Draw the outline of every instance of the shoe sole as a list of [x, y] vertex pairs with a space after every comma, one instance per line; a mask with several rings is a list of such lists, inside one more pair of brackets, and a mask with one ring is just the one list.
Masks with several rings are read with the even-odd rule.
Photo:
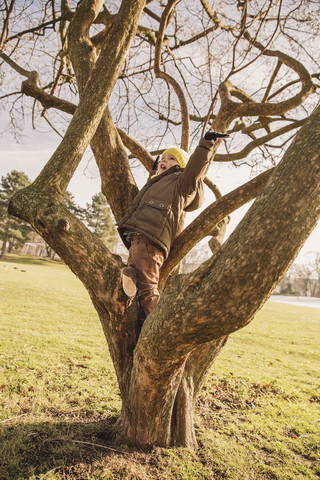
[[128, 297], [133, 297], [135, 296], [137, 291], [136, 282], [136, 274], [133, 268], [131, 267], [127, 267], [123, 269], [122, 274], [122, 286], [123, 290]]

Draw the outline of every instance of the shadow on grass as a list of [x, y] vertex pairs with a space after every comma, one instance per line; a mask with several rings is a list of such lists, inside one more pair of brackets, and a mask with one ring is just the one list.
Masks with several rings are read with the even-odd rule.
[[[105, 420], [86, 423], [67, 422], [57, 423], [44, 423], [24, 424], [12, 426], [1, 426], [0, 435], [0, 478], [14, 480], [32, 478], [47, 478], [51, 472], [50, 478], [69, 478], [78, 479], [87, 478], [92, 472], [92, 465], [96, 462], [108, 463], [108, 457], [121, 457], [128, 453], [127, 447], [123, 447], [112, 444], [112, 431], [117, 418], [111, 417]], [[127, 461], [123, 457], [123, 462]]]

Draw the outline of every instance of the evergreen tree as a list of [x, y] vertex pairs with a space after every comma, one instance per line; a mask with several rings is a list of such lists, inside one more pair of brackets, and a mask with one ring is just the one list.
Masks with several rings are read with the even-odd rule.
[[68, 190], [64, 194], [64, 202], [67, 207], [70, 211], [72, 213], [78, 217], [79, 219], [84, 220], [86, 219], [86, 210], [81, 207], [75, 203], [74, 196], [75, 195], [71, 194]]
[[117, 233], [114, 220], [112, 216], [111, 210], [109, 205], [105, 197], [102, 193], [100, 193], [93, 196], [91, 204], [87, 203], [86, 218], [86, 222], [90, 230], [94, 233], [110, 248], [112, 247], [117, 240]]
[[11, 251], [12, 248], [22, 245], [26, 241], [28, 234], [33, 230], [28, 224], [17, 218], [8, 215], [8, 204], [10, 199], [14, 193], [30, 184], [30, 180], [25, 173], [14, 170], [1, 178], [0, 189], [0, 239], [2, 243], [0, 258], [2, 258], [7, 251]]

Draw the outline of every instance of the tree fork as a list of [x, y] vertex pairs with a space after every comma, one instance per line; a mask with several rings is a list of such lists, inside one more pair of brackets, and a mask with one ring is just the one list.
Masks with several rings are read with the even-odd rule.
[[[264, 189], [230, 238], [213, 257], [191, 274], [178, 276], [169, 283], [156, 308], [145, 323], [135, 350], [130, 386], [131, 405], [133, 414], [126, 416], [128, 439], [144, 448], [154, 445], [168, 445], [170, 441], [168, 419], [174, 414], [173, 406], [189, 354], [210, 342], [223, 341], [226, 336], [248, 324], [267, 299], [295, 257], [320, 216], [320, 168], [318, 142], [320, 134], [320, 107], [300, 131]], [[188, 404], [195, 382], [193, 377], [183, 380], [185, 391], [178, 394], [181, 398], [174, 411], [184, 411], [183, 406]], [[193, 443], [192, 435], [185, 435], [182, 441]], [[185, 417], [180, 423], [190, 424], [190, 420]], [[199, 388], [203, 381], [200, 369]]]

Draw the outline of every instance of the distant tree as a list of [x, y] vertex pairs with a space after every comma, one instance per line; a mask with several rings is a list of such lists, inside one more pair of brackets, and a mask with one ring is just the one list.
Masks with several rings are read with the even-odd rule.
[[64, 194], [64, 202], [67, 208], [76, 216], [83, 221], [86, 217], [86, 210], [75, 203], [74, 196], [68, 191], [67, 190]]
[[294, 288], [292, 282], [289, 280], [291, 279], [286, 279], [283, 283], [280, 288], [280, 294], [285, 295], [297, 295], [298, 293]]
[[87, 203], [87, 209], [85, 213], [86, 222], [89, 229], [94, 233], [110, 248], [114, 245], [118, 238], [114, 220], [113, 221], [111, 210], [105, 196], [101, 193], [93, 195], [91, 204]]
[[302, 295], [307, 296], [312, 295], [312, 287], [313, 269], [311, 265], [307, 263], [308, 264], [299, 265], [297, 271], [298, 277], [302, 283], [303, 289]]
[[303, 281], [304, 289], [304, 295], [316, 296], [319, 294], [320, 286], [320, 254], [312, 254], [305, 263], [301, 265], [298, 265], [298, 277]]
[[0, 258], [4, 257], [6, 251], [10, 251], [15, 247], [22, 245], [26, 241], [28, 234], [33, 230], [26, 222], [8, 215], [8, 205], [11, 198], [17, 191], [26, 187], [31, 183], [29, 179], [25, 173], [14, 170], [1, 178], [0, 191], [0, 239], [2, 243]]
[[320, 254], [318, 253], [317, 253], [314, 260], [314, 270], [316, 281], [314, 291], [314, 296], [320, 296]]

